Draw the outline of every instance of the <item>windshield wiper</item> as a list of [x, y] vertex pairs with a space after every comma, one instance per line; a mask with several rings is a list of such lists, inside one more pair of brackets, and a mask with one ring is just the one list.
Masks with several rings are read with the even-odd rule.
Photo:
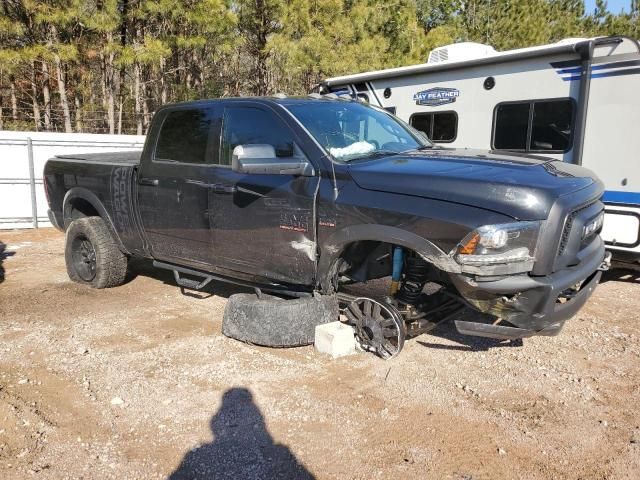
[[360, 156], [350, 159], [350, 161], [355, 160], [370, 159], [382, 157], [387, 156], [392, 156], [400, 154], [401, 152], [394, 151], [390, 150], [376, 150], [364, 155]]
[[402, 152], [400, 153], [407, 153], [411, 152], [422, 151], [424, 150], [438, 148], [436, 145], [432, 144], [427, 144], [429, 145], [424, 145], [414, 148], [412, 148]]

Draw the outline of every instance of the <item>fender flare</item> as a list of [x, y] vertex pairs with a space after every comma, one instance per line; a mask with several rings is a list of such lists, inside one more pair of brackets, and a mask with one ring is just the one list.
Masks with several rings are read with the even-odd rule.
[[346, 227], [330, 236], [322, 245], [318, 268], [317, 282], [323, 291], [329, 291], [333, 289], [332, 282], [338, 262], [337, 261], [346, 247], [353, 242], [362, 241], [375, 241], [388, 243], [404, 247], [412, 250], [440, 270], [452, 273], [461, 273], [461, 268], [452, 258], [437, 246], [425, 238], [397, 227], [374, 224], [361, 224]]
[[63, 214], [63, 228], [65, 232], [72, 220], [71, 216], [72, 204], [73, 200], [77, 199], [81, 199], [87, 202], [98, 212], [99, 216], [103, 219], [121, 251], [127, 254], [130, 253], [124, 246], [115, 228], [112, 220], [101, 200], [94, 193], [87, 189], [82, 187], [73, 187], [67, 191], [64, 197], [62, 210]]

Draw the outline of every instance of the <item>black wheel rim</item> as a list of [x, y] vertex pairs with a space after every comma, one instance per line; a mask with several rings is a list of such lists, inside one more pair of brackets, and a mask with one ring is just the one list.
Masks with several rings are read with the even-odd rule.
[[350, 322], [354, 325], [357, 339], [363, 348], [376, 354], [382, 358], [387, 359], [394, 357], [402, 350], [405, 338], [405, 325], [400, 315], [393, 307], [369, 298], [362, 297], [354, 300], [345, 308], [345, 313]]
[[96, 275], [96, 252], [94, 246], [86, 236], [82, 235], [77, 235], [72, 242], [72, 258], [73, 266], [76, 272], [81, 279], [88, 282], [92, 281]]

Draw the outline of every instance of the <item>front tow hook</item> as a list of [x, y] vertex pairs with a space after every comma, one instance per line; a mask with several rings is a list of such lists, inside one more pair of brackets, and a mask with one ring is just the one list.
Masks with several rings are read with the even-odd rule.
[[612, 253], [609, 251], [605, 251], [605, 256], [602, 262], [598, 268], [597, 270], [600, 271], [608, 271], [611, 267], [611, 263]]

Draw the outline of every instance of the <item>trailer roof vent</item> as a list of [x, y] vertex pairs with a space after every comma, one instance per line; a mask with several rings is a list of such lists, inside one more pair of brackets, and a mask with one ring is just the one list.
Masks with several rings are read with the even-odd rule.
[[463, 42], [444, 46], [433, 49], [430, 54], [428, 59], [428, 63], [438, 63], [448, 61], [459, 61], [470, 60], [490, 56], [497, 53], [495, 49], [491, 46], [472, 42]]
[[448, 60], [448, 51], [447, 47], [440, 47], [432, 50], [429, 56], [428, 63], [436, 63], [446, 61]]

